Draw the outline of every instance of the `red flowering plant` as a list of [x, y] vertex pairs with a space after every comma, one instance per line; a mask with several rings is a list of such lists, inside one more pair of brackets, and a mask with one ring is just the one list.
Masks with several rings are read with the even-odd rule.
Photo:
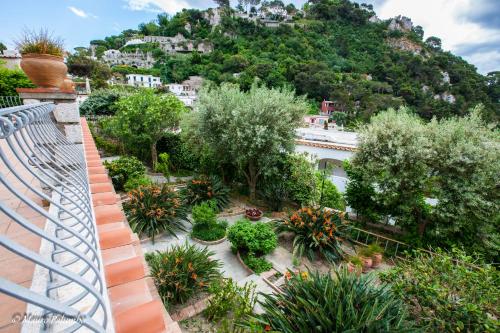
[[345, 239], [344, 235], [347, 228], [347, 224], [344, 220], [344, 213], [322, 208], [315, 208], [305, 207], [291, 214], [288, 218], [278, 222], [277, 229], [278, 233], [287, 231], [295, 234], [293, 242], [293, 252], [295, 256], [300, 257], [305, 255], [312, 260], [316, 258], [317, 254], [322, 255], [328, 262], [335, 263], [343, 259], [345, 254], [341, 246]]
[[166, 185], [160, 186], [152, 185], [140, 187], [128, 193], [129, 200], [123, 206], [132, 230], [140, 236], [146, 235], [152, 239], [153, 243], [155, 236], [161, 233], [166, 232], [176, 237], [175, 231], [180, 230], [185, 232], [184, 222], [188, 222], [187, 217], [187, 209], [178, 194]]

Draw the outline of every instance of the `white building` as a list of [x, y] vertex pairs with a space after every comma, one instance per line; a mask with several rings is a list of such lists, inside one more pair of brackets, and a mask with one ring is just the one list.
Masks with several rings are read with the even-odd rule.
[[4, 53], [0, 52], [0, 62], [4, 62], [3, 67], [14, 70], [15, 69], [20, 69], [21, 56], [19, 52], [16, 50], [5, 50], [2, 52]]
[[179, 84], [175, 83], [167, 84], [166, 87], [168, 88], [169, 92], [173, 94], [188, 107], [192, 107], [197, 99], [197, 95], [198, 91], [201, 87], [203, 82], [202, 78], [198, 76], [190, 76], [188, 80], [186, 80]]
[[131, 74], [127, 74], [129, 75], [126, 75], [128, 85], [137, 87], [154, 88], [161, 86], [161, 81], [159, 77], [155, 77], [151, 75]]

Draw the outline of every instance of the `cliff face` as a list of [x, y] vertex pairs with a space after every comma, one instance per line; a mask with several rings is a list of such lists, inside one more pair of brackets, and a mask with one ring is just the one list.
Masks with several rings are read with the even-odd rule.
[[407, 52], [410, 52], [415, 55], [422, 55], [425, 53], [422, 46], [419, 44], [405, 37], [400, 37], [402, 38], [389, 38], [387, 41], [388, 45], [396, 49]]

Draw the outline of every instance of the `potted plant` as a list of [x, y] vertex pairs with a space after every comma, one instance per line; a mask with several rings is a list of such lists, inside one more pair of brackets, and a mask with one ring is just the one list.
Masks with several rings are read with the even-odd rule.
[[354, 272], [358, 275], [360, 274], [362, 270], [363, 264], [362, 260], [357, 256], [353, 256], [349, 258], [349, 262], [347, 264], [347, 268], [350, 273]]
[[372, 268], [376, 268], [381, 264], [383, 256], [383, 250], [381, 246], [377, 243], [373, 243], [369, 245], [368, 248], [372, 254], [371, 256], [372, 260]]
[[260, 210], [256, 208], [252, 208], [250, 209], [246, 209], [245, 212], [245, 217], [252, 221], [256, 221], [260, 220], [263, 214], [264, 213]]
[[64, 50], [62, 40], [51, 36], [45, 29], [38, 32], [26, 30], [20, 40], [16, 41], [16, 46], [22, 55], [21, 67], [28, 77], [36, 85], [45, 88], [60, 88], [66, 77], [67, 71], [67, 67], [64, 62], [63, 55]]
[[371, 256], [372, 254], [369, 248], [363, 247], [358, 253], [362, 262], [362, 269], [363, 273], [365, 273], [369, 271], [369, 270], [372, 266], [373, 262]]

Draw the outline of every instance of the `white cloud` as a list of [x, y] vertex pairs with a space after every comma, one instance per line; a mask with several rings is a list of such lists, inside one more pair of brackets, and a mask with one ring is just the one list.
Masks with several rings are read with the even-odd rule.
[[184, 0], [125, 0], [127, 4], [126, 8], [131, 10], [138, 11], [166, 12], [172, 14], [182, 10], [184, 8], [189, 8], [193, 7], [186, 1]]
[[[424, 29], [426, 37], [435, 36], [442, 39], [443, 49], [450, 50], [453, 52], [461, 51], [467, 46], [474, 45], [478, 45], [496, 40], [500, 40], [500, 31], [487, 28], [475, 22], [470, 21], [464, 13], [472, 11], [477, 4], [474, 0], [423, 0], [415, 1], [387, 0], [379, 5], [377, 11], [380, 17], [386, 19], [400, 14], [406, 16], [410, 17], [415, 25], [421, 25]], [[473, 63], [483, 72], [487, 66], [489, 56], [491, 64], [499, 57], [490, 52], [486, 53], [469, 52], [469, 54], [463, 54], [465, 58]]]
[[76, 15], [82, 18], [88, 18], [90, 17], [95, 19], [99, 18], [97, 16], [90, 13], [88, 13], [81, 9], [75, 8], [77, 7], [69, 6], [68, 9]]
[[83, 18], [87, 18], [88, 16], [88, 14], [84, 11], [75, 7], [71, 6], [69, 6], [68, 9], [76, 15]]

